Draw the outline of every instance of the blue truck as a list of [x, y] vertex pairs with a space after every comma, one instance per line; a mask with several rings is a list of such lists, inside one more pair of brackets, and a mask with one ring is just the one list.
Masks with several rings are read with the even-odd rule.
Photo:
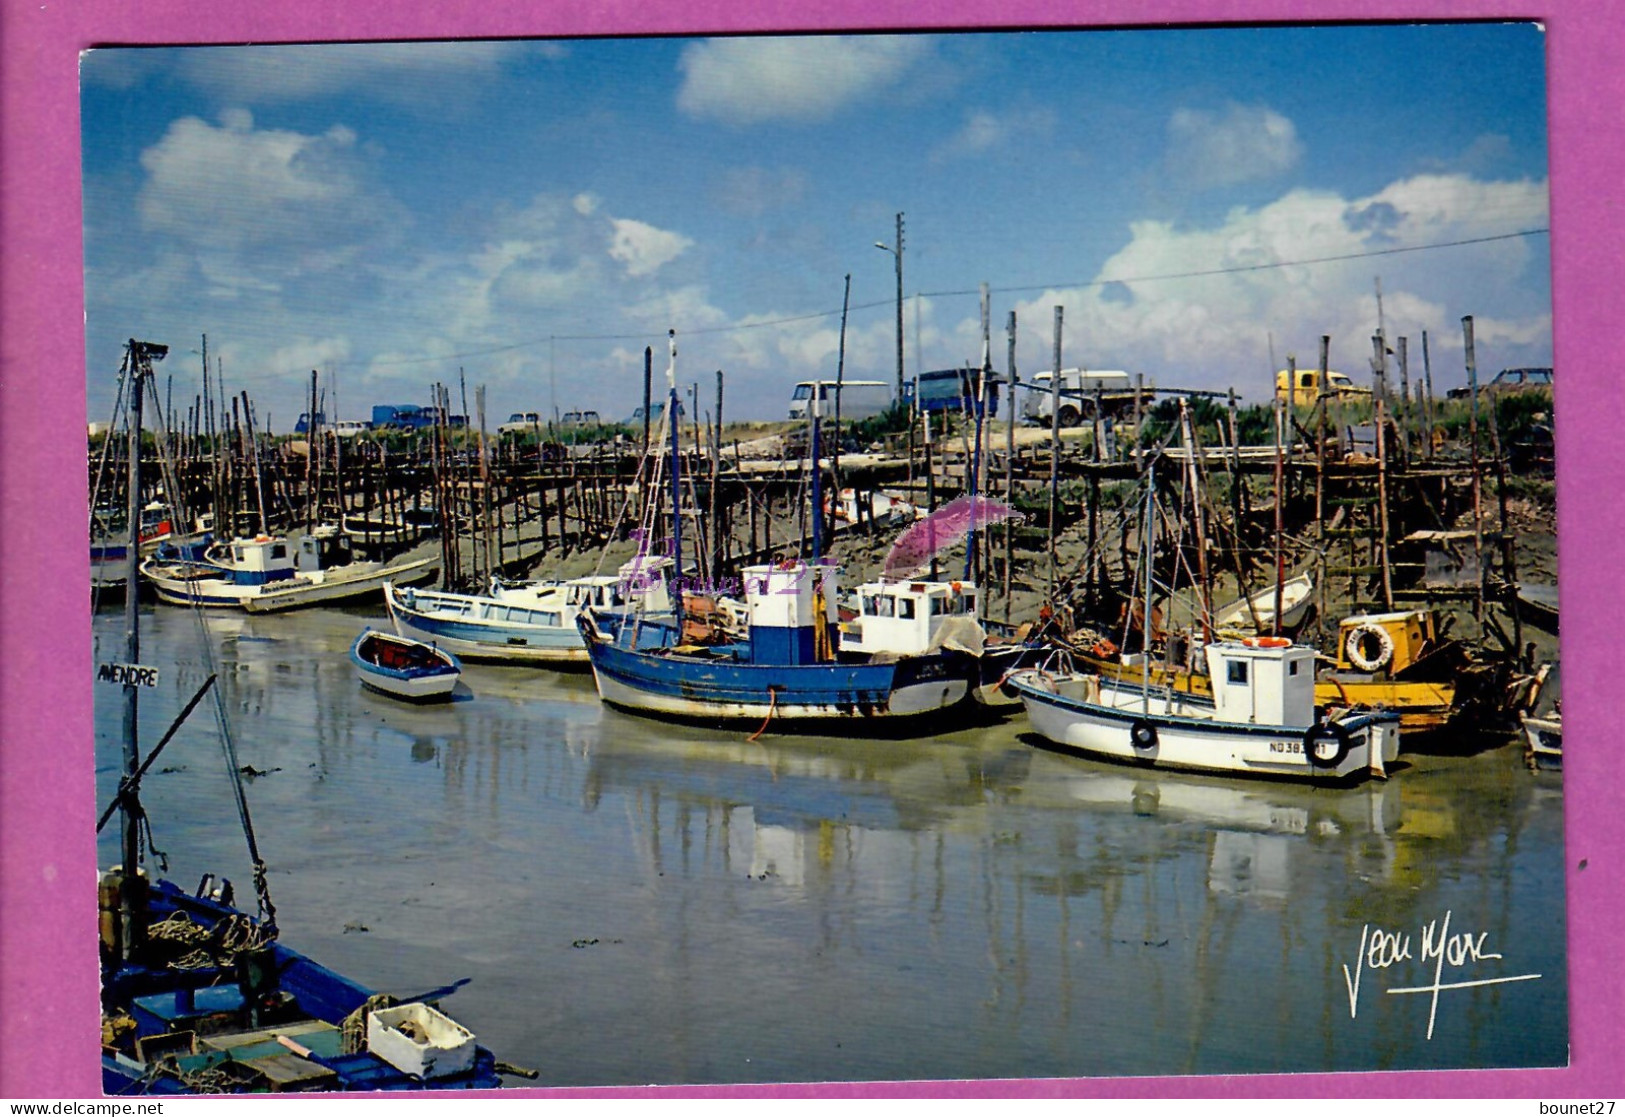
[[[372, 410], [371, 426], [376, 429], [420, 430], [434, 425], [436, 420], [436, 409], [429, 406], [407, 405], [375, 405]], [[453, 429], [461, 429], [467, 426], [466, 416], [452, 415], [447, 417], [447, 423]]]

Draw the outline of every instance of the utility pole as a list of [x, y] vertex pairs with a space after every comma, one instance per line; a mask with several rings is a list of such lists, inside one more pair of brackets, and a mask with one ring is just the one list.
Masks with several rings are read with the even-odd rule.
[[903, 258], [904, 242], [903, 213], [899, 212], [896, 216], [895, 237], [895, 246], [889, 246], [882, 242], [875, 242], [876, 247], [891, 253], [894, 257], [896, 281], [896, 311], [897, 397], [900, 401], [903, 396], [905, 375], [904, 364], [903, 283]]

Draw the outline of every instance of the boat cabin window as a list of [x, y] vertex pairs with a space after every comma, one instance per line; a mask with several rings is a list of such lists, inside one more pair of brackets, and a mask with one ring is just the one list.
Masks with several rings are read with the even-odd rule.
[[877, 600], [877, 615], [883, 617], [891, 617], [895, 615], [897, 603], [896, 598], [889, 595], [881, 595]]
[[1232, 659], [1227, 661], [1227, 681], [1232, 684], [1241, 684], [1245, 685], [1248, 681], [1248, 662], [1244, 660]]
[[914, 600], [910, 598], [901, 598], [897, 599], [898, 617], [905, 619], [913, 619], [916, 615], [916, 605]]
[[930, 597], [930, 615], [934, 616], [945, 615], [948, 611], [948, 602], [945, 597], [937, 596]]
[[1288, 665], [1288, 672], [1289, 676], [1296, 676], [1299, 672], [1299, 661], [1293, 660]]
[[245, 555], [244, 550], [240, 547], [233, 547], [233, 560], [240, 563], [245, 560]]
[[274, 559], [285, 558], [287, 555], [287, 548], [285, 544], [278, 543], [272, 546], [270, 550], [270, 557]]

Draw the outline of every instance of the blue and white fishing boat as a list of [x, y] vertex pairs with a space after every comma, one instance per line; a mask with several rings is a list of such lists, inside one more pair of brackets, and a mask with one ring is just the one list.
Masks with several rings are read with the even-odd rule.
[[948, 648], [918, 655], [875, 655], [837, 652], [839, 628], [835, 605], [837, 566], [799, 562], [746, 568], [742, 573], [750, 628], [744, 640], [709, 645], [683, 644], [676, 619], [633, 618], [587, 613], [580, 620], [600, 697], [610, 704], [640, 713], [708, 720], [778, 720], [903, 718], [942, 712], [966, 700], [976, 677], [974, 657]]
[[457, 657], [432, 645], [367, 628], [359, 634], [349, 653], [363, 686], [376, 692], [410, 701], [432, 701], [450, 698], [461, 676], [462, 666]]
[[434, 578], [438, 568], [433, 558], [391, 563], [353, 561], [349, 538], [333, 526], [324, 525], [300, 537], [297, 546], [286, 537], [263, 535], [217, 544], [207, 549], [201, 557], [188, 557], [163, 546], [141, 566], [142, 575], [152, 584], [160, 600], [172, 604], [244, 609], [251, 612], [269, 612], [357, 598], [380, 592], [385, 583], [415, 584]]
[[[280, 943], [265, 862], [260, 858], [229, 733], [223, 742], [254, 873], [257, 914], [237, 908], [230, 883], [205, 874], [195, 894], [148, 874], [142, 863], [145, 815], [140, 800], [141, 781], [181, 724], [217, 681], [212, 673], [181, 712], [171, 730], [143, 759], [139, 746], [141, 680], [157, 674], [140, 666], [140, 608], [136, 595], [127, 594], [122, 778], [97, 827], [98, 832], [119, 814], [122, 860], [99, 875], [97, 892], [101, 991], [101, 1065], [103, 1089], [110, 1095], [493, 1088], [502, 1085], [495, 1058], [467, 1029], [439, 1011], [435, 1004], [462, 983], [400, 999], [377, 993]], [[131, 442], [139, 438], [142, 389], [164, 347], [131, 342]], [[126, 559], [128, 580], [134, 581], [138, 559], [134, 529]], [[140, 456], [133, 455], [131, 491], [140, 490]], [[138, 505], [132, 496], [129, 523], [139, 523]]]
[[575, 619], [586, 609], [599, 609], [610, 615], [670, 611], [667, 581], [672, 564], [669, 559], [633, 559], [615, 575], [595, 575], [554, 583], [533, 583], [514, 586], [494, 583], [491, 595], [473, 595], [385, 586], [385, 599], [391, 622], [398, 635], [432, 643], [466, 659], [506, 663], [559, 665], [586, 664], [587, 651]]
[[1349, 781], [1369, 773], [1380, 778], [1399, 753], [1399, 715], [1385, 712], [1365, 712], [1317, 718], [1314, 702], [1315, 651], [1282, 638], [1260, 637], [1208, 644], [1205, 650], [1214, 693], [1210, 698], [1152, 685], [1147, 678], [1139, 682], [1077, 671], [1056, 675], [1040, 669], [1021, 670], [1009, 678], [1038, 734], [1063, 749], [1155, 767], [1321, 781]]

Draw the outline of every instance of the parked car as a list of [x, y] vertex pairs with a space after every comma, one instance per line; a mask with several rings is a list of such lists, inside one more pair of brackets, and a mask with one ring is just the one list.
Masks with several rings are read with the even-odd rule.
[[[1482, 394], [1493, 394], [1553, 388], [1553, 369], [1549, 367], [1528, 367], [1524, 368], [1503, 369], [1489, 381], [1479, 386]], [[1471, 390], [1467, 386], [1448, 390], [1447, 397], [1453, 399], [1470, 398]]]

